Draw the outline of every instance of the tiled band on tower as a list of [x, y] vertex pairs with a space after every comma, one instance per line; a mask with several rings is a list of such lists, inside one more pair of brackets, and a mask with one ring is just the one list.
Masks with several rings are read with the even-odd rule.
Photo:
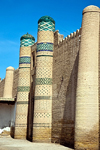
[[17, 103], [16, 113], [15, 128], [15, 136], [13, 137], [18, 138], [26, 138], [27, 126], [27, 121], [28, 105], [28, 99], [30, 87], [30, 72], [31, 56], [31, 47], [34, 43], [35, 40], [34, 37], [27, 33], [28, 34], [23, 35], [20, 40], [20, 50], [19, 67], [19, 73], [18, 86]]
[[52, 73], [53, 55], [53, 50], [54, 36], [55, 26], [55, 22], [51, 17], [47, 16], [44, 16], [40, 18], [38, 22], [38, 33], [37, 52], [37, 61], [36, 76], [36, 80], [35, 85], [36, 83], [35, 90], [35, 95], [34, 110], [33, 129], [33, 141], [42, 142], [51, 142], [51, 135], [52, 117]]
[[99, 43], [99, 8], [95, 6], [87, 6], [83, 11], [82, 30], [81, 38], [81, 42], [79, 56], [78, 78], [77, 90], [76, 99], [76, 116], [75, 121], [76, 119], [75, 128], [75, 149], [78, 150], [88, 149], [89, 150], [99, 150], [99, 111], [98, 88], [98, 65]]

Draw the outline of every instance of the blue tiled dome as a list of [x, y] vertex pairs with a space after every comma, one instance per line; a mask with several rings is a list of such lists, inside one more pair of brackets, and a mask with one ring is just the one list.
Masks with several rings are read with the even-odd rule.
[[55, 25], [55, 21], [53, 20], [54, 19], [49, 16], [45, 16], [41, 17], [38, 21], [38, 23], [43, 22], [41, 21], [48, 22], [53, 22]]
[[24, 34], [20, 39], [20, 40], [27, 39], [31, 39], [35, 41], [35, 38], [31, 35], [27, 33], [28, 34]]

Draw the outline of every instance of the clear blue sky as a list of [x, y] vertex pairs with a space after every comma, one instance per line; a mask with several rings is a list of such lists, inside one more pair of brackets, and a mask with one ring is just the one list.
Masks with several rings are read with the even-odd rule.
[[36, 40], [34, 41], [37, 41], [37, 23], [40, 17], [46, 15], [50, 16], [55, 20], [56, 24], [56, 30], [59, 30], [59, 33], [64, 34], [64, 37], [75, 31], [81, 27], [82, 17], [82, 10], [89, 5], [95, 5], [99, 7], [100, 9], [100, 0], [0, 0], [0, 76], [2, 79], [5, 78], [6, 69], [8, 66], [12, 66], [16, 69], [18, 68], [19, 60], [20, 39], [20, 37], [24, 34], [28, 33], [34, 36]]

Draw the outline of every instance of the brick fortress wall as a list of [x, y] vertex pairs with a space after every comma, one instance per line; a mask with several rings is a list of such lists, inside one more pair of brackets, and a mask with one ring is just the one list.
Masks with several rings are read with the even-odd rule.
[[[59, 34], [57, 30], [54, 34], [54, 49], [53, 68], [53, 106], [52, 111], [53, 115], [52, 132], [52, 142], [55, 142], [60, 143], [65, 145], [69, 143], [71, 145], [73, 145], [74, 141], [74, 134], [75, 108], [76, 89], [77, 79], [78, 56], [78, 54], [80, 42], [81, 28], [78, 32], [78, 30], [75, 32], [69, 35], [63, 40], [63, 35]], [[13, 96], [14, 98], [17, 94], [18, 78], [18, 70], [17, 68], [14, 72], [13, 92]], [[2, 97], [3, 96], [3, 92], [4, 84], [5, 79], [3, 79], [0, 84], [0, 97]]]
[[55, 33], [54, 39], [54, 43], [53, 70], [53, 106], [52, 111], [53, 115], [52, 132], [52, 142], [55, 142], [69, 146], [73, 146], [74, 144], [74, 133], [75, 117], [75, 113], [76, 93], [77, 78], [78, 62], [78, 54], [80, 46], [81, 29], [69, 35], [64, 39], [63, 40], [63, 35], [60, 35], [57, 30]]
[[3, 79], [0, 83], [0, 97], [3, 97], [3, 93], [4, 89], [5, 79]]

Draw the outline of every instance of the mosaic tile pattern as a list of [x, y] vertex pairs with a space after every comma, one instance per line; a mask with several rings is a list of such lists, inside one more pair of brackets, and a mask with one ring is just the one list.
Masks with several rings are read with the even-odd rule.
[[26, 101], [27, 100], [29, 95], [28, 92], [19, 92], [17, 96], [17, 101]]
[[[52, 67], [51, 66], [49, 67], [41, 67], [41, 70], [40, 67], [38, 67], [36, 68], [37, 78], [52, 78]], [[51, 65], [51, 64], [50, 63], [50, 65]]]
[[52, 78], [36, 78], [36, 80], [35, 84], [38, 85], [46, 85], [44, 84], [48, 85], [52, 85]]
[[46, 43], [44, 42], [48, 43], [46, 42], [53, 43], [54, 43], [54, 33], [50, 31], [39, 31], [38, 34], [38, 43]]
[[44, 117], [45, 119], [45, 117], [49, 118], [51, 115], [51, 113], [34, 113], [35, 117], [38, 118]]
[[35, 94], [36, 96], [40, 95], [38, 96], [43, 96], [48, 95], [49, 96], [50, 95], [51, 97], [52, 93], [52, 90], [51, 85], [37, 85], [35, 90]]
[[31, 40], [35, 41], [35, 39], [32, 35], [27, 33], [28, 34], [23, 34], [25, 35], [21, 36], [20, 40], [27, 39], [33, 39]]
[[44, 31], [42, 30], [47, 31], [53, 31], [54, 33], [55, 29], [55, 24], [52, 22], [45, 22], [43, 21], [39, 23], [38, 26], [38, 31]]
[[[53, 51], [54, 35], [53, 31], [55, 30], [55, 24], [54, 20], [51, 17], [45, 16], [41, 18], [40, 19], [38, 22], [38, 34], [37, 53], [37, 58], [36, 56], [37, 62], [36, 72], [36, 76], [35, 85], [36, 83], [35, 90], [35, 95], [34, 100], [35, 98], [34, 107], [34, 111], [33, 128], [34, 126], [33, 133], [33, 140], [34, 142], [34, 137], [38, 142], [38, 137], [42, 136], [41, 137], [43, 138], [47, 136], [47, 140], [49, 136], [49, 140], [50, 140], [51, 134], [51, 129], [46, 129], [49, 130], [49, 133], [46, 131], [44, 135], [44, 131], [43, 127], [48, 124], [49, 124], [48, 128], [51, 127], [52, 119], [52, 71], [53, 55]], [[39, 130], [36, 128], [39, 127]], [[42, 134], [42, 135], [39, 134], [43, 133]]]
[[43, 16], [38, 20], [38, 24], [43, 21], [46, 22], [53, 22], [55, 25], [55, 22], [53, 18], [49, 16], [45, 15], [47, 16]]
[[26, 56], [22, 57], [20, 57], [19, 60], [19, 64], [30, 64], [31, 62], [31, 58]]
[[41, 100], [37, 100], [36, 99], [35, 104], [37, 111], [41, 110], [42, 111], [50, 111], [50, 109], [52, 105], [52, 104], [51, 100], [46, 101], [48, 100], [39, 101]]
[[26, 138], [27, 130], [27, 121], [28, 105], [29, 96], [30, 86], [30, 71], [31, 55], [31, 48], [30, 46], [34, 44], [34, 42], [35, 38], [28, 34], [21, 36], [21, 46], [20, 51], [19, 68], [19, 73], [18, 86], [17, 91], [18, 89], [17, 100], [16, 114], [15, 127], [15, 138], [19, 138], [21, 137]]
[[[18, 81], [18, 85], [20, 85], [21, 83], [20, 83], [20, 79], [22, 83], [22, 78], [23, 78], [23, 82], [25, 82], [25, 84], [28, 82], [29, 83], [30, 82], [30, 69], [29, 68], [27, 69], [27, 68], [26, 69], [19, 69], [19, 81]], [[26, 78], [28, 81], [26, 81]], [[29, 84], [28, 84], [29, 85]]]
[[22, 39], [20, 42], [20, 47], [25, 47], [32, 46], [34, 44], [34, 40], [30, 39]]
[[34, 96], [35, 100], [51, 100], [52, 98], [52, 96], [35, 96], [35, 98]]
[[17, 90], [19, 92], [29, 92], [30, 88], [30, 86], [19, 86]]
[[21, 47], [20, 53], [20, 57], [23, 56], [31, 56], [31, 47]]
[[40, 51], [47, 51], [45, 50], [49, 51], [53, 51], [53, 43], [38, 43], [37, 46], [37, 52]]
[[[40, 67], [44, 65], [44, 67], [48, 67], [46, 66], [51, 67], [52, 66], [53, 58], [54, 57], [37, 57], [36, 60], [37, 58], [37, 63], [38, 67]], [[51, 65], [51, 66], [48, 65], [52, 64]], [[38, 66], [38, 64], [39, 64], [39, 65]]]
[[16, 118], [17, 122], [21, 122], [19, 121], [23, 122], [23, 125], [27, 124], [26, 123], [27, 116], [25, 115], [20, 114], [20, 115], [17, 114]]
[[19, 78], [23, 78], [21, 77], [25, 78], [29, 78], [27, 79], [31, 78], [29, 77], [30, 73], [30, 68], [22, 68], [24, 69], [20, 69], [19, 72]]
[[30, 85], [30, 81], [28, 80], [26, 79], [28, 78], [21, 78], [23, 77], [19, 78], [19, 81], [18, 86], [25, 86]]
[[[43, 57], [37, 57], [37, 67], [41, 68], [39, 67], [43, 68], [44, 66], [44, 68], [48, 67], [48, 68], [52, 66], [53, 62], [51, 61], [47, 61], [49, 62], [43, 61], [41, 64], [41, 60], [40, 62], [39, 58], [43, 59], [41, 58], [45, 58]], [[53, 57], [45, 57], [48, 58], [49, 59]]]

